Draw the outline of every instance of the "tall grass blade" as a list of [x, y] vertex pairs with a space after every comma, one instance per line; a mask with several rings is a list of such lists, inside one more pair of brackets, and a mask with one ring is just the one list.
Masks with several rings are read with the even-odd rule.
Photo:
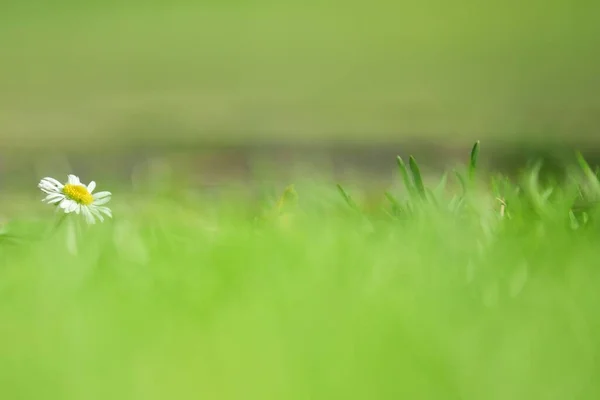
[[475, 175], [478, 161], [480, 146], [480, 141], [477, 141], [474, 145], [471, 151], [470, 157], [469, 170], [469, 178], [472, 183], [475, 179]]
[[534, 209], [539, 215], [544, 216], [548, 215], [547, 208], [545, 202], [544, 196], [541, 192], [539, 185], [539, 174], [542, 166], [542, 162], [537, 162], [533, 167], [527, 176], [525, 184], [525, 190]]
[[415, 192], [415, 188], [414, 187], [407, 168], [403, 160], [400, 156], [397, 156], [397, 164], [401, 175], [405, 186], [409, 194], [409, 195], [414, 196]]
[[577, 152], [576, 154], [577, 160], [585, 175], [588, 180], [592, 190], [598, 200], [600, 197], [600, 182], [597, 176], [586, 161], [581, 153]]
[[449, 173], [445, 172], [440, 180], [440, 181], [434, 190], [434, 193], [438, 196], [442, 196], [447, 186], [448, 174]]
[[431, 189], [427, 188], [425, 188], [427, 197], [434, 206], [439, 207], [439, 202], [435, 193]]
[[390, 193], [386, 191], [385, 196], [391, 204], [394, 215], [397, 215], [403, 212], [403, 208], [395, 197]]
[[357, 205], [352, 198], [341, 185], [342, 184], [336, 184], [337, 188], [339, 192], [345, 201], [352, 209], [356, 211], [360, 211], [359, 207]]
[[295, 189], [295, 185], [291, 184], [285, 188], [282, 194], [278, 200], [276, 204], [276, 209], [279, 213], [283, 212], [287, 209], [294, 207], [297, 203], [298, 199], [298, 195]]
[[424, 200], [426, 200], [426, 193], [419, 167], [414, 157], [410, 156], [409, 160], [409, 164], [413, 179], [418, 195]]
[[462, 190], [462, 193], [463, 197], [466, 197], [468, 192], [467, 182], [463, 175], [463, 174], [456, 170], [454, 170], [454, 173], [458, 180]]

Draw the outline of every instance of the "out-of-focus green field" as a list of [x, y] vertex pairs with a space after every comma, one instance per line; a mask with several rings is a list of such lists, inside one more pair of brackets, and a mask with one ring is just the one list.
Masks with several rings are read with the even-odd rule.
[[524, 139], [590, 137], [599, 127], [600, 69], [598, 4], [589, 0], [475, 2], [425, 1], [328, 2], [216, 1], [131, 2], [4, 1], [0, 7], [0, 130], [2, 147], [67, 146], [213, 141], [284, 140], [333, 140], [383, 141], [421, 138], [471, 142], [473, 138]]
[[412, 160], [404, 191], [397, 185], [378, 209], [368, 209], [358, 189], [346, 188], [347, 201], [331, 186], [322, 186], [316, 181], [303, 181], [279, 199], [269, 196], [257, 205], [237, 189], [214, 196], [188, 188], [183, 180], [149, 176], [136, 191], [118, 189], [107, 181], [99, 182], [99, 188], [112, 190], [114, 219], [81, 229], [78, 236], [68, 229], [82, 216], [71, 214], [54, 231], [55, 215], [50, 205], [11, 201], [7, 235], [0, 235], [0, 397], [4, 399], [92, 400], [227, 399], [431, 399], [492, 400], [567, 399], [594, 400], [600, 397], [598, 346], [600, 336], [597, 203], [588, 203], [585, 211], [572, 205], [600, 195], [600, 183], [588, 168], [574, 172], [567, 186], [542, 187], [533, 170], [517, 185], [498, 178], [492, 191], [480, 190], [473, 167], [462, 176], [463, 190], [448, 190], [439, 181], [425, 186]]

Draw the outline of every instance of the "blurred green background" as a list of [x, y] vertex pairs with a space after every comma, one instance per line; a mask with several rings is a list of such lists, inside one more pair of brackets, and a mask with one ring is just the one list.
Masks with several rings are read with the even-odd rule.
[[147, 146], [264, 143], [400, 143], [413, 140], [442, 142], [449, 146], [470, 144], [477, 139], [499, 142], [562, 142], [595, 143], [600, 122], [600, 5], [592, 0], [471, 1], [300, 1], [232, 0], [188, 1], [60, 1], [3, 0], [0, 10], [0, 145], [6, 149], [75, 149], [142, 145]]

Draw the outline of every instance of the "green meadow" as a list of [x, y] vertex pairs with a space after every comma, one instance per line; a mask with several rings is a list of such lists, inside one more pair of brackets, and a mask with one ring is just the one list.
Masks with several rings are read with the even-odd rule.
[[[81, 215], [56, 213], [51, 206], [23, 198], [6, 220], [0, 246], [0, 394], [8, 399], [162, 399], [166, 398], [251, 399], [400, 399], [596, 399], [600, 394], [597, 340], [600, 336], [597, 202], [600, 186], [596, 173], [581, 158], [566, 184], [549, 184], [538, 179], [538, 165], [516, 180], [478, 176], [476, 145], [469, 162], [432, 182], [424, 181], [415, 158], [399, 160], [396, 181], [377, 203], [367, 202], [361, 189], [300, 178], [294, 186], [267, 189], [257, 198], [240, 187], [209, 194], [186, 186], [184, 175], [166, 180], [151, 174], [138, 179], [136, 188], [113, 190], [113, 219], [94, 225], [83, 225]], [[108, 182], [98, 182], [99, 190], [111, 189]]]
[[[594, 156], [600, 106], [599, 5], [589, 0], [475, 2], [337, 1], [205, 0], [143, 1], [4, 0], [0, 6], [0, 398], [33, 400], [292, 399], [458, 399], [463, 400], [600, 399], [599, 226], [600, 172], [587, 154]], [[68, 174], [78, 174], [83, 182], [97, 181], [98, 191], [112, 191], [112, 218], [88, 226], [81, 215], [40, 202], [46, 196], [35, 185], [46, 175], [65, 183]], [[320, 147], [397, 149], [403, 158], [390, 158], [388, 174], [366, 167], [382, 160], [370, 153], [359, 161], [340, 153], [334, 163]], [[425, 160], [411, 143], [432, 143], [442, 150]], [[561, 150], [554, 167], [534, 162], [540, 154], [557, 150]], [[523, 157], [533, 162], [503, 175], [494, 168], [501, 164], [520, 164]], [[89, 186], [69, 190], [89, 201]], [[460, 166], [451, 168], [456, 149], [464, 153]], [[502, 155], [494, 151], [498, 143], [506, 146]], [[578, 145], [587, 158], [570, 151]]]

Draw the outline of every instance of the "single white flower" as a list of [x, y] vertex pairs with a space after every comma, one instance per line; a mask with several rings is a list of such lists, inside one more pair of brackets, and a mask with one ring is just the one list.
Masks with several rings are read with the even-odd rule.
[[47, 196], [42, 200], [50, 204], [55, 204], [66, 213], [71, 213], [82, 214], [89, 224], [94, 224], [97, 219], [104, 221], [103, 213], [108, 217], [112, 217], [111, 210], [103, 205], [109, 202], [111, 198], [111, 193], [107, 191], [92, 193], [97, 185], [93, 180], [88, 185], [82, 184], [77, 176], [73, 175], [68, 175], [68, 181], [65, 185], [53, 178], [47, 177], [41, 180], [38, 186]]

